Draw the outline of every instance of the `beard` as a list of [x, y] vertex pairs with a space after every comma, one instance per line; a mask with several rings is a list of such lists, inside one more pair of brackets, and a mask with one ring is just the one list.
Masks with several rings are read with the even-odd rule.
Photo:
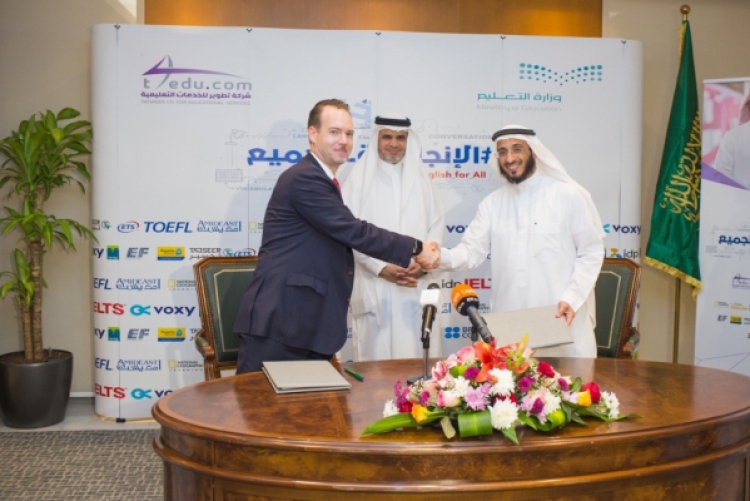
[[525, 164], [524, 169], [522, 173], [516, 177], [511, 177], [501, 166], [499, 169], [501, 174], [509, 183], [514, 184], [519, 184], [531, 177], [531, 176], [535, 171], [535, 158], [531, 154]]
[[399, 156], [391, 156], [381, 150], [378, 150], [378, 155], [381, 160], [387, 163], [395, 165], [402, 161], [405, 155], [405, 151]]

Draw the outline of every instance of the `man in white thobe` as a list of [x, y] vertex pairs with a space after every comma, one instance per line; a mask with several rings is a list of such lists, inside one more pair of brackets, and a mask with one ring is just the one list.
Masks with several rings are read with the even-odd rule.
[[750, 190], [750, 92], [748, 92], [741, 107], [739, 125], [726, 132], [721, 141], [714, 164], [714, 168], [745, 188]]
[[[417, 134], [411, 127], [411, 121], [403, 115], [393, 113], [376, 117], [369, 147], [350, 172], [342, 188], [345, 203], [356, 217], [386, 229], [407, 234], [424, 241], [442, 242], [444, 211], [420, 157], [420, 146]], [[435, 280], [434, 273], [426, 273], [415, 262], [407, 269], [366, 256], [355, 251], [355, 275], [351, 301], [353, 357], [355, 361], [409, 358], [417, 358], [423, 355], [421, 336], [422, 310], [418, 304], [422, 290]], [[430, 340], [430, 356], [441, 356], [441, 336], [433, 336]]]
[[465, 270], [475, 268], [491, 254], [492, 286], [490, 311], [499, 312], [554, 305], [558, 307], [556, 317], [563, 317], [570, 327], [574, 338], [574, 343], [534, 350], [537, 356], [553, 356], [596, 357], [594, 288], [603, 260], [603, 229], [599, 215], [588, 192], [570, 178], [556, 157], [544, 147], [532, 130], [522, 126], [510, 125], [494, 134], [492, 140], [496, 143], [498, 164], [503, 185], [485, 198], [480, 204], [476, 216], [467, 229], [460, 244], [452, 249], [442, 249], [440, 270]]

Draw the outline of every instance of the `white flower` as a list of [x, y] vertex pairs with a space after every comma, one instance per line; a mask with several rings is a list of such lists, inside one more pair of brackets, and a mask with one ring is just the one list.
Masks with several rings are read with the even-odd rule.
[[568, 402], [575, 404], [577, 404], [579, 396], [579, 392], [569, 392], [561, 391], [562, 399]]
[[453, 392], [463, 399], [467, 391], [470, 386], [470, 381], [466, 379], [462, 376], [460, 376], [454, 380], [454, 385]]
[[619, 415], [619, 401], [615, 394], [610, 392], [601, 392], [601, 398], [600, 402], [608, 409], [608, 417], [614, 419]]
[[388, 417], [399, 413], [399, 410], [395, 404], [393, 400], [388, 400], [385, 404], [383, 412], [383, 418]]
[[544, 407], [542, 413], [546, 415], [550, 414], [560, 408], [561, 398], [555, 395], [548, 391], [544, 397]]
[[492, 427], [499, 430], [510, 428], [517, 419], [518, 417], [518, 409], [514, 403], [509, 399], [496, 402], [494, 406], [489, 407], [491, 418]]
[[489, 371], [489, 375], [498, 381], [491, 387], [491, 394], [506, 397], [513, 393], [515, 385], [512, 371], [500, 369], [493, 369]]

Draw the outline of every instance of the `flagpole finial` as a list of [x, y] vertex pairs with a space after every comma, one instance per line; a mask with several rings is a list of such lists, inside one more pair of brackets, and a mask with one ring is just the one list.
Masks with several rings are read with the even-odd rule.
[[682, 5], [680, 8], [680, 12], [682, 13], [683, 17], [683, 21], [687, 21], [688, 15], [690, 12], [690, 6], [688, 5]]

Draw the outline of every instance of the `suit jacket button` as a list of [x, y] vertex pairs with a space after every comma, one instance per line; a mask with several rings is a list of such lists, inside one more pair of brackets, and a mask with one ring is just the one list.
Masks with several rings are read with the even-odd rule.
[[353, 270], [351, 269], [349, 269], [348, 273], [349, 275], [353, 275]]

